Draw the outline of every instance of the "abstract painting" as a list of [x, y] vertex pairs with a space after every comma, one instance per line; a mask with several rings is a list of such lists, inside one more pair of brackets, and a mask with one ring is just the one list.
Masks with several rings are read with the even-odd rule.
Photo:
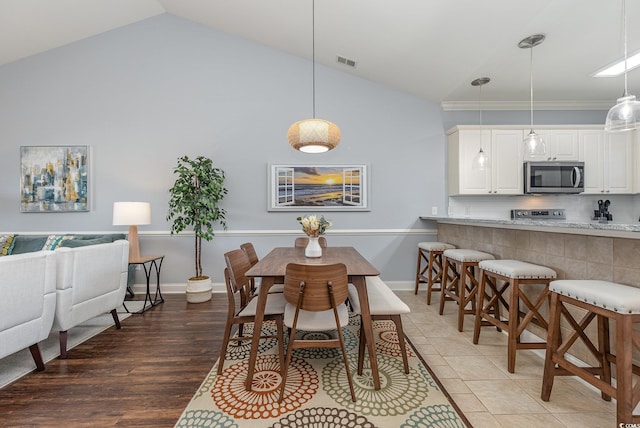
[[279, 210], [290, 211], [368, 211], [367, 184], [367, 165], [271, 165], [269, 174], [270, 180], [270, 200], [268, 210], [273, 211]]
[[64, 212], [89, 211], [88, 158], [89, 151], [88, 146], [21, 146], [21, 166], [20, 191], [21, 197], [20, 212]]

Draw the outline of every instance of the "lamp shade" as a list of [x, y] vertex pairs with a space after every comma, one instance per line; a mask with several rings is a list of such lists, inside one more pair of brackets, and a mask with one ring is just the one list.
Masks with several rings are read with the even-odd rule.
[[113, 225], [146, 225], [151, 223], [151, 214], [150, 203], [146, 202], [114, 202], [113, 209]]
[[537, 157], [542, 158], [546, 156], [546, 145], [543, 138], [538, 134], [535, 131], [531, 130], [529, 134], [525, 138], [523, 142], [524, 146], [525, 156], [528, 157]]
[[339, 127], [333, 123], [322, 119], [308, 119], [299, 121], [290, 126], [287, 136], [289, 143], [295, 149], [307, 153], [322, 153], [333, 149], [339, 144], [341, 137], [341, 133]]
[[610, 132], [619, 132], [633, 130], [640, 126], [640, 103], [634, 95], [628, 95], [617, 99], [617, 104], [610, 109], [607, 115], [605, 125], [605, 131]]

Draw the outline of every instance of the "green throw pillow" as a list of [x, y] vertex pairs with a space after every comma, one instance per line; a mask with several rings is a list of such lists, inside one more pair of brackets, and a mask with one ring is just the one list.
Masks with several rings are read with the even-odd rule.
[[112, 241], [110, 237], [99, 237], [101, 238], [87, 239], [65, 239], [60, 243], [59, 247], [68, 247], [72, 248], [100, 244], [107, 243], [111, 243]]
[[59, 247], [62, 241], [65, 240], [71, 240], [75, 238], [75, 236], [71, 235], [49, 235], [42, 249], [43, 250], [54, 250]]
[[31, 252], [41, 251], [49, 236], [42, 236], [38, 235], [34, 236], [24, 235], [15, 235], [13, 248], [10, 254], [21, 254]]

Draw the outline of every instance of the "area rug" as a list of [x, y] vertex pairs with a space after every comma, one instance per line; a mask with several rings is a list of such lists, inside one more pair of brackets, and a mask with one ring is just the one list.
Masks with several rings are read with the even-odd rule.
[[[382, 427], [463, 427], [471, 425], [453, 402], [412, 344], [407, 339], [410, 373], [405, 375], [397, 336], [393, 322], [377, 320], [374, 324], [381, 388], [375, 391], [367, 357], [362, 377], [356, 374], [359, 325], [359, 316], [352, 316], [348, 327], [343, 330], [357, 402], [352, 402], [340, 349], [326, 348], [295, 349], [290, 367], [283, 401], [278, 403], [281, 380], [276, 339], [261, 340], [254, 378], [252, 391], [247, 391], [244, 385], [251, 342], [229, 343], [224, 369], [220, 377], [216, 374], [219, 360], [204, 380], [177, 422], [175, 427]], [[263, 331], [270, 330], [271, 334], [275, 333], [275, 325], [265, 324]], [[316, 339], [330, 334], [326, 333], [306, 333]], [[250, 332], [252, 323], [245, 326]]]
[[[0, 389], [17, 380], [21, 377], [35, 370], [36, 366], [29, 350], [25, 349], [0, 359]], [[68, 331], [67, 348], [70, 349], [98, 334], [114, 325], [113, 317], [109, 312], [84, 322]], [[56, 358], [60, 355], [59, 348], [59, 336], [57, 332], [53, 332], [43, 341], [38, 344], [40, 348], [46, 371], [46, 363]], [[127, 308], [132, 312], [139, 310], [142, 306], [143, 302], [131, 301], [127, 301]], [[117, 309], [120, 322], [132, 315], [121, 306]]]

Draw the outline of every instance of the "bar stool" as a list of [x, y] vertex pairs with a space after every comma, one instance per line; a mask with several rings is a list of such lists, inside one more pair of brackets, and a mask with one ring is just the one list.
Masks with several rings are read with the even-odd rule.
[[[440, 292], [442, 289], [442, 283], [441, 285], [443, 264], [442, 255], [445, 250], [457, 248], [455, 246], [447, 243], [435, 242], [419, 242], [418, 246], [417, 269], [416, 273], [415, 292], [414, 294], [418, 294], [419, 287], [421, 283], [427, 283], [427, 304], [430, 305], [432, 292]], [[434, 289], [434, 283], [439, 283], [440, 287]], [[422, 267], [422, 260], [426, 261], [426, 266]]]
[[[600, 390], [604, 400], [610, 401], [611, 397], [616, 398], [617, 426], [640, 424], [640, 415], [633, 416], [632, 412], [640, 400], [640, 384], [633, 385], [633, 373], [639, 374], [640, 367], [632, 363], [632, 349], [640, 347], [640, 337], [633, 328], [633, 323], [640, 322], [640, 288], [597, 280], [553, 280], [549, 287], [551, 295], [551, 309], [541, 397], [543, 401], [549, 401], [555, 376], [578, 376]], [[600, 364], [592, 367], [580, 367], [565, 359], [565, 355], [579, 337]], [[584, 330], [597, 316], [598, 347], [596, 347]], [[572, 328], [571, 334], [562, 341], [560, 331], [561, 318], [562, 314]], [[610, 352], [609, 319], [615, 320], [615, 355]], [[587, 311], [578, 323], [573, 316], [567, 305], [580, 308]], [[616, 386], [611, 386], [611, 363], [616, 364]]]
[[[477, 267], [479, 262], [486, 260], [493, 260], [494, 256], [488, 253], [470, 249], [446, 249], [443, 254], [444, 265], [443, 269], [442, 290], [439, 312], [442, 316], [444, 309], [445, 301], [456, 301], [458, 304], [458, 331], [463, 332], [464, 316], [466, 314], [476, 315], [476, 296], [478, 288], [478, 282], [475, 276], [475, 267]], [[467, 309], [468, 303], [471, 303], [471, 309]]]
[[[508, 371], [513, 374], [515, 370], [516, 349], [545, 349], [547, 341], [522, 343], [520, 337], [522, 333], [531, 322], [547, 330], [548, 326], [547, 322], [539, 311], [542, 304], [549, 296], [549, 283], [556, 278], [556, 272], [550, 268], [516, 260], [487, 260], [479, 263], [481, 279], [477, 298], [478, 302], [475, 322], [473, 343], [478, 344], [480, 329], [484, 321], [508, 332]], [[529, 298], [523, 291], [520, 286], [539, 284], [545, 285], [535, 300]], [[501, 319], [499, 310], [495, 310], [501, 303], [508, 312], [508, 319], [505, 321]], [[509, 289], [509, 302], [505, 299], [504, 294]], [[520, 302], [524, 303], [525, 311], [520, 310]], [[488, 293], [487, 286], [491, 289], [492, 293]], [[504, 281], [500, 287], [498, 280]]]

